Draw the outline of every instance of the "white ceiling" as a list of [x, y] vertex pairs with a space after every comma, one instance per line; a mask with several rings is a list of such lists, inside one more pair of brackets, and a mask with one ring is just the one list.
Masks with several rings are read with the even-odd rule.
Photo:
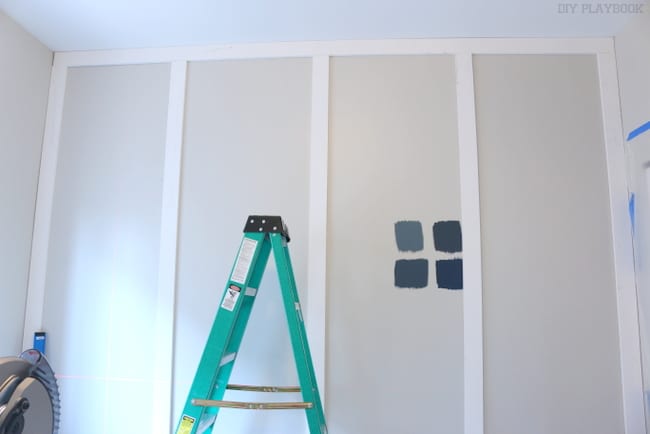
[[[0, 8], [50, 48], [56, 51], [200, 45], [232, 43], [359, 39], [478, 37], [582, 37], [613, 36], [621, 30], [632, 14], [598, 13], [595, 6], [600, 0], [580, 0], [574, 13], [560, 13], [560, 8], [569, 2], [551, 0], [257, 0], [0, 0]], [[612, 0], [622, 5], [642, 0]]]

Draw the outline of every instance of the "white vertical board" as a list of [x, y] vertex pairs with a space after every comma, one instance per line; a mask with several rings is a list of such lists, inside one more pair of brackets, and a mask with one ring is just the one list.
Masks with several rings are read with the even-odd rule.
[[616, 59], [612, 47], [610, 51], [598, 54], [598, 68], [600, 79], [600, 88], [604, 136], [609, 184], [609, 198], [611, 217], [611, 231], [613, 243], [613, 256], [616, 280], [616, 295], [618, 315], [619, 348], [620, 354], [623, 407], [626, 434], [646, 434], [646, 419], [643, 401], [643, 385], [638, 310], [634, 264], [634, 252], [632, 246], [632, 228], [629, 214], [628, 199], [627, 170], [634, 170], [626, 166], [626, 160], [616, 67]]
[[326, 290], [327, 210], [328, 162], [329, 127], [329, 75], [330, 71], [329, 56], [313, 57], [312, 64], [311, 145], [310, 150], [309, 228], [308, 273], [307, 289], [309, 294], [307, 307], [306, 326], [313, 362], [321, 397], [321, 402], [325, 403], [325, 382], [326, 344], [325, 340], [326, 328], [326, 307], [327, 303]]
[[172, 422], [171, 407], [172, 398], [174, 309], [175, 301], [178, 224], [178, 214], [180, 197], [181, 166], [187, 62], [178, 61], [171, 64], [165, 155], [162, 195], [162, 205], [158, 277], [158, 292], [155, 307], [155, 346], [152, 402], [153, 400], [152, 425], [152, 433], [170, 432]]
[[471, 53], [456, 54], [457, 99], [458, 103], [458, 130], [461, 196], [461, 208], [463, 227], [463, 273], [464, 295], [463, 299], [464, 337], [464, 388], [465, 434], [482, 434], [484, 429], [483, 374], [483, 313], [480, 206], [478, 160], [478, 148], [476, 132], [476, 121], [473, 66]]
[[65, 90], [68, 68], [55, 58], [52, 73], [43, 142], [35, 212], [28, 286], [23, 339], [23, 348], [30, 348], [33, 343], [33, 333], [42, 329], [43, 306], [45, 294], [45, 280], [50, 232], [50, 227], [58, 154]]

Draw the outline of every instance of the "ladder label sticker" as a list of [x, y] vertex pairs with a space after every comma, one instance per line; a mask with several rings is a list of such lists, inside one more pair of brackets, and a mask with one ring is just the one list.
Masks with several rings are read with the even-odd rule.
[[241, 284], [245, 284], [248, 274], [258, 242], [255, 240], [245, 237], [242, 242], [241, 248], [234, 267], [231, 278], [231, 281], [236, 282]]
[[195, 422], [195, 419], [189, 416], [183, 414], [179, 428], [176, 434], [190, 434], [192, 430], [193, 426]]
[[231, 284], [227, 290], [222, 303], [221, 306], [223, 308], [230, 311], [233, 311], [235, 307], [239, 297], [241, 293], [241, 288], [235, 285]]

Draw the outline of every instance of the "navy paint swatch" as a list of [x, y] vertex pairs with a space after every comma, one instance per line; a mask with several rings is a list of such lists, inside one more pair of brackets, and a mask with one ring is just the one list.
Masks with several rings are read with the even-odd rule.
[[452, 253], [461, 252], [462, 250], [462, 239], [461, 226], [459, 221], [442, 221], [434, 223], [433, 227], [434, 245], [437, 251]]
[[395, 223], [395, 234], [397, 246], [400, 251], [410, 251], [414, 252], [423, 250], [423, 235], [422, 224], [418, 221], [400, 221]]
[[436, 261], [436, 274], [437, 284], [439, 288], [454, 290], [459, 290], [463, 289], [463, 278], [462, 259], [452, 259], [450, 260], [440, 260]]
[[428, 259], [415, 259], [413, 260], [397, 260], [395, 263], [394, 277], [395, 281], [395, 286], [399, 288], [425, 288], [428, 284]]

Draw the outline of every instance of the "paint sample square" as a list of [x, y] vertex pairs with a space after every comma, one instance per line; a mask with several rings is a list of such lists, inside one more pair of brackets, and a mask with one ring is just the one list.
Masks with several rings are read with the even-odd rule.
[[423, 235], [422, 224], [418, 221], [400, 221], [395, 223], [395, 234], [397, 246], [400, 251], [409, 251], [414, 252], [423, 250]]
[[462, 259], [453, 259], [451, 260], [440, 260], [436, 261], [436, 276], [437, 284], [439, 288], [454, 290], [463, 290], [463, 272]]
[[395, 281], [395, 286], [399, 288], [425, 288], [428, 284], [428, 259], [415, 259], [413, 260], [397, 260], [395, 263], [394, 277]]
[[433, 227], [434, 245], [436, 250], [441, 252], [454, 253], [462, 251], [462, 239], [461, 226], [459, 221], [441, 221], [435, 223]]

